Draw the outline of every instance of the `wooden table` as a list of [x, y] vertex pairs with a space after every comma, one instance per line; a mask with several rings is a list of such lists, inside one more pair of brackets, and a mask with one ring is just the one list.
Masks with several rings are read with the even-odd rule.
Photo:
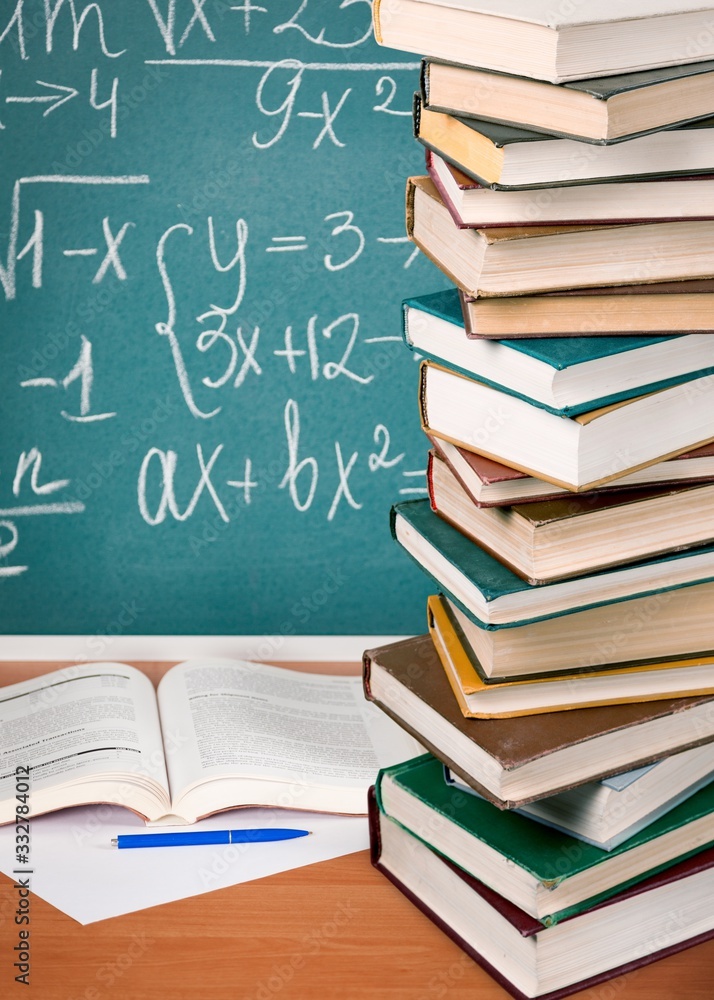
[[[326, 1000], [355, 998], [417, 1000], [507, 1000], [508, 995], [369, 865], [368, 852], [360, 853], [89, 925], [84, 927], [35, 896], [31, 908], [31, 984], [28, 988], [14, 982], [12, 947], [17, 940], [14, 916], [18, 898], [10, 880], [0, 875], [0, 996], [5, 1000], [272, 1000]], [[583, 1000], [710, 1000], [714, 994], [714, 940], [576, 995]], [[63, 664], [8, 664], [0, 664], [0, 682], [7, 683], [54, 669]], [[166, 664], [139, 664], [155, 679], [167, 668]]]

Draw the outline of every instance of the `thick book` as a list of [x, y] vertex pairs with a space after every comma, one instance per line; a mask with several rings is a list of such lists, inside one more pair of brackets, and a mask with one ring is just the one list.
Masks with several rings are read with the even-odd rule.
[[637, 135], [710, 116], [712, 112], [711, 89], [714, 78], [714, 61], [659, 67], [652, 69], [555, 85], [521, 76], [502, 74], [437, 60], [422, 60], [421, 89], [426, 108], [459, 116], [472, 117], [601, 144], [623, 141]]
[[684, 0], [675, 4], [668, 0], [644, 0], [625, 6], [617, 0], [555, 5], [549, 0], [375, 0], [373, 7], [374, 34], [378, 43], [397, 49], [500, 72], [511, 73], [556, 82], [633, 72], [686, 62], [700, 62], [714, 58], [714, 37], [710, 29], [714, 8], [695, 0]]
[[402, 302], [403, 338], [409, 348], [441, 364], [525, 399], [537, 402], [554, 412], [567, 415], [583, 412], [714, 371], [714, 341], [708, 333], [691, 335], [543, 338], [490, 341], [467, 338], [459, 294], [453, 287], [443, 291], [410, 298]]
[[653, 221], [704, 220], [713, 218], [714, 177], [710, 174], [662, 179], [575, 185], [547, 188], [535, 192], [531, 189], [495, 190], [479, 183], [441, 156], [426, 148], [426, 168], [458, 228], [478, 228], [539, 225], [624, 223]]
[[697, 448], [712, 441], [714, 429], [711, 419], [714, 380], [708, 375], [572, 415], [551, 412], [536, 399], [527, 399], [426, 360], [421, 364], [419, 398], [422, 429], [427, 433], [574, 492], [588, 490], [622, 478], [626, 474]]
[[[702, 788], [711, 787], [714, 774], [714, 744], [710, 743], [671, 755], [655, 763], [583, 785], [520, 807], [517, 812], [551, 828], [560, 831], [608, 852], [619, 846], [688, 799]], [[471, 795], [479, 794], [446, 767], [445, 781]]]
[[714, 740], [714, 698], [703, 696], [591, 708], [508, 719], [466, 719], [460, 711], [428, 634], [366, 651], [364, 657], [364, 689], [365, 695], [476, 791], [501, 809], [509, 809], [611, 775]]
[[704, 851], [628, 889], [592, 909], [547, 927], [446, 859], [381, 812], [370, 795], [370, 833], [372, 862], [402, 893], [517, 1000], [538, 997], [542, 1000], [557, 1000], [578, 991], [589, 990], [591, 995], [603, 993], [593, 988], [615, 977], [621, 984], [640, 967], [711, 938], [714, 934], [714, 918], [710, 903], [714, 882], [714, 850]]
[[443, 767], [434, 756], [424, 755], [380, 771], [376, 785], [376, 795], [380, 810], [422, 841], [536, 919], [548, 926], [594, 905], [714, 842], [714, 785], [709, 785], [612, 851], [606, 851], [538, 823], [520, 813], [499, 810], [490, 803], [445, 781]]
[[[571, 491], [554, 485], [438, 438], [429, 436], [429, 440], [435, 453], [446, 462], [473, 502], [479, 506], [503, 506], [548, 500], [572, 495]], [[711, 481], [714, 477], [714, 444], [710, 444], [662, 462], [645, 467], [604, 485], [597, 490], [580, 492], [579, 497], [593, 497], [615, 491], [645, 488], [663, 484], [681, 486]]]
[[478, 229], [457, 227], [429, 177], [412, 177], [407, 180], [406, 209], [407, 235], [438, 268], [470, 297], [507, 297], [583, 287], [637, 284], [695, 278], [711, 278], [714, 274], [714, 222], [690, 221], [625, 225], [559, 226], [534, 226]]
[[670, 282], [570, 289], [544, 293], [494, 298], [476, 298], [460, 293], [467, 335], [474, 338], [565, 337], [711, 332], [714, 327], [714, 279], [687, 279]]
[[714, 580], [714, 544], [569, 579], [558, 580], [533, 586], [477, 544], [432, 511], [428, 498], [399, 502], [392, 508], [390, 521], [393, 537], [440, 589], [453, 596], [484, 624], [494, 626], [515, 625], [572, 613], [603, 604], [609, 604]]
[[714, 655], [702, 655], [644, 665], [640, 663], [536, 677], [517, 680], [494, 680], [486, 677], [483, 668], [460, 638], [460, 632], [452, 626], [450, 617], [440, 598], [433, 596], [428, 599], [427, 622], [431, 638], [457, 702], [464, 717], [481, 719], [510, 718], [605, 705], [657, 700], [701, 694], [714, 694]]
[[446, 462], [431, 452], [428, 462], [427, 480], [432, 510], [531, 584], [536, 585], [598, 571], [714, 542], [714, 484], [668, 488], [611, 491], [588, 495], [578, 495], [506, 507], [480, 507], [475, 505]]
[[[156, 690], [146, 675], [126, 664], [106, 663], [72, 666], [0, 689], [0, 823], [14, 823], [18, 804], [17, 780], [22, 777], [30, 787], [23, 801], [29, 817], [71, 806], [104, 802], [125, 806], [149, 821], [182, 824], [234, 807], [256, 805], [338, 813], [366, 814], [366, 793], [385, 755], [393, 762], [416, 753], [415, 742], [403, 743], [404, 733], [395, 725], [384, 731], [380, 713], [364, 714], [360, 678], [304, 673], [258, 663], [228, 660], [194, 660], [170, 668]], [[344, 739], [360, 750], [359, 760], [344, 751]]]
[[[425, 109], [417, 93], [413, 101], [414, 135], [424, 145], [485, 187], [503, 191], [530, 191], [534, 203], [548, 201], [560, 187], [571, 185], [594, 185], [604, 182], [711, 174], [714, 169], [714, 117], [631, 139], [626, 143], [606, 146], [588, 145], [578, 141], [472, 118], [460, 117]], [[637, 219], [637, 211], [632, 211], [630, 220]]]
[[443, 594], [443, 602], [452, 624], [472, 661], [479, 663], [486, 679], [521, 679], [618, 666], [627, 663], [649, 664], [694, 655], [711, 655], [714, 650], [714, 617], [711, 613], [714, 600], [714, 583], [707, 582], [569, 613], [565, 622], [560, 615], [520, 624], [492, 625], [483, 621], [451, 594]]

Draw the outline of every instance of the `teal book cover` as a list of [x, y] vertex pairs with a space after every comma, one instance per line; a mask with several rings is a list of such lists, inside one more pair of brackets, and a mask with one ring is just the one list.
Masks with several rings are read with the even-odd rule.
[[[692, 550], [671, 553], [657, 558], [551, 583], [535, 585], [529, 584], [497, 559], [432, 511], [429, 499], [402, 501], [391, 508], [390, 521], [392, 535], [417, 564], [456, 605], [480, 628], [510, 627], [634, 598], [713, 580], [714, 574], [711, 568], [695, 567], [691, 571], [694, 578], [681, 582], [658, 584], [658, 579], [670, 579], [655, 572], [666, 565], [676, 567], [677, 561], [690, 558], [711, 562], [708, 557], [714, 554], [714, 544]], [[493, 612], [504, 599], [511, 605], [519, 602], [508, 599], [522, 597], [523, 614], [514, 611], [509, 621], [486, 621], [459, 596], [441, 573], [430, 572], [397, 536], [397, 518], [402, 518], [411, 530], [423, 539], [442, 566], [448, 565], [453, 568], [455, 580], [465, 582], [468, 589], [476, 589], [482, 596], [486, 608]], [[597, 598], [603, 588], [620, 577], [627, 581], [629, 573], [633, 576], [633, 581], [627, 592], [613, 598]], [[642, 567], [651, 567], [652, 575], [649, 580], [638, 573]], [[541, 600], [549, 606], [547, 614], [539, 606]], [[572, 600], [573, 588], [580, 596]]]
[[[409, 331], [410, 314], [416, 311], [432, 316], [454, 326], [454, 337], [467, 338], [458, 290], [453, 288], [407, 299], [402, 303], [402, 334], [406, 345], [412, 350], [446, 367], [524, 400], [557, 415], [572, 416], [692, 380], [714, 372], [714, 366], [699, 367], [652, 381], [640, 381], [638, 374], [639, 352], [678, 340], [683, 350], [696, 339], [688, 334], [580, 337], [522, 338], [493, 341], [484, 346], [483, 341], [468, 339], [467, 344], [473, 344], [473, 367], [465, 367], [437, 352], [426, 352], [414, 346]], [[594, 394], [578, 403], [555, 406], [517, 389], [509, 375], [509, 354], [513, 361], [510, 371], [525, 358], [533, 360], [535, 369], [544, 365], [552, 371], [551, 380], [555, 380], [559, 372], [575, 372], [584, 376], [589, 364], [624, 355], [630, 355], [631, 369], [621, 377], [622, 388], [604, 395]], [[671, 373], [671, 366], [663, 359], [662, 368]], [[494, 378], [496, 369], [503, 378]]]
[[[429, 753], [418, 758], [383, 769], [378, 776], [376, 788], [380, 809], [398, 821], [383, 805], [382, 786], [386, 777], [420, 802], [433, 814], [428, 823], [432, 830], [444, 830], [444, 824], [453, 824], [531, 876], [535, 883], [550, 891], [569, 879], [607, 863], [619, 868], [618, 859], [639, 848], [714, 812], [714, 783], [710, 784], [611, 851], [606, 851], [512, 811], [499, 809], [484, 799], [464, 792], [446, 782], [442, 763]], [[714, 825], [711, 826], [711, 841], [699, 839], [695, 848], [633, 878], [625, 878], [610, 888], [569, 907], [549, 913], [543, 922], [551, 924], [594, 905], [714, 842]], [[421, 837], [431, 847], [438, 850], [429, 840]]]

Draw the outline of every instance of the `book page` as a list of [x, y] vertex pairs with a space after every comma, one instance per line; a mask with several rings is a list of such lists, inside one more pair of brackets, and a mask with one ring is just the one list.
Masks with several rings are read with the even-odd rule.
[[304, 673], [262, 664], [232, 661], [193, 661], [174, 668], [162, 679], [158, 692], [170, 785], [174, 795], [199, 780], [231, 775], [358, 788], [372, 783], [380, 766], [417, 755], [421, 750], [416, 742], [363, 698], [361, 678]]
[[[158, 783], [166, 796], [168, 788], [154, 688], [147, 677], [134, 668], [119, 663], [105, 663], [70, 667], [24, 682], [0, 689], [0, 822], [7, 822], [14, 814], [15, 768], [29, 769], [30, 805], [42, 803], [41, 808], [58, 808], [67, 803], [63, 800], [51, 803], [48, 794], [53, 788], [70, 783], [82, 783], [94, 776], [115, 777], [119, 788], [122, 775], [134, 775], [149, 787]], [[126, 804], [131, 807], [131, 788], [126, 788]]]

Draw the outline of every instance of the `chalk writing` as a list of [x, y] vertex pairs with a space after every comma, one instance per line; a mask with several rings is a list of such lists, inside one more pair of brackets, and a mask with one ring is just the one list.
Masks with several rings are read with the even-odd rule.
[[[294, 604], [294, 593], [339, 554], [361, 595], [364, 560], [352, 543], [361, 531], [380, 560], [390, 497], [425, 495], [423, 460], [415, 408], [400, 399], [414, 359], [400, 344], [399, 280], [429, 267], [403, 233], [402, 190], [407, 156], [421, 169], [407, 122], [419, 61], [385, 53], [372, 42], [370, 0], [81, 0], [10, 0], [0, 13], [0, 300], [4, 363], [0, 373], [4, 431], [0, 445], [0, 623], [8, 633], [27, 628], [27, 608], [48, 609], [48, 630], [103, 631], [108, 588], [122, 586], [142, 607], [142, 629], [201, 629], [210, 599], [167, 626], [151, 615], [173, 599], [155, 580], [196, 580], [196, 593], [213, 593], [231, 565], [234, 608], [245, 603], [239, 588], [256, 587], [250, 614]], [[210, 625], [223, 631], [268, 629], [239, 611]], [[87, 591], [70, 623], [59, 596]], [[275, 577], [274, 601], [259, 597], [268, 569]], [[278, 533], [284, 550], [280, 573], [271, 562]]]

